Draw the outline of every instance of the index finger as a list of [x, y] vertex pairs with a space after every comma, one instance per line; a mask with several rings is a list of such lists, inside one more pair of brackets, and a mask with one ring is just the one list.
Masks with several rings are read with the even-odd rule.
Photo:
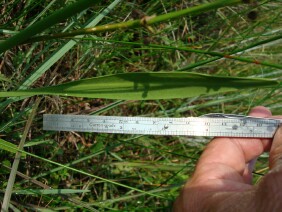
[[[244, 181], [243, 177], [242, 177], [246, 167], [246, 164], [270, 148], [271, 139], [249, 138], [222, 138], [214, 138], [207, 146], [205, 150], [200, 158], [195, 170], [193, 178], [194, 182], [196, 180], [200, 182], [215, 179], [223, 179], [243, 183]], [[271, 112], [264, 107], [260, 106], [252, 109], [248, 115], [258, 117], [267, 117], [271, 116]]]

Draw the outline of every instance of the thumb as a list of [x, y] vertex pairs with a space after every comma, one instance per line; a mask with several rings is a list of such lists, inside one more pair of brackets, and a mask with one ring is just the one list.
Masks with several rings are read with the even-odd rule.
[[282, 172], [282, 126], [280, 126], [277, 130], [274, 136], [270, 151], [269, 166], [271, 172], [278, 172], [278, 171]]
[[270, 171], [265, 176], [259, 185], [255, 193], [255, 197], [254, 201], [256, 209], [255, 211], [281, 211], [282, 206], [282, 202], [280, 201], [282, 197], [282, 191], [281, 193], [282, 187], [282, 127], [279, 127], [276, 132], [274, 136], [270, 151], [269, 164]]

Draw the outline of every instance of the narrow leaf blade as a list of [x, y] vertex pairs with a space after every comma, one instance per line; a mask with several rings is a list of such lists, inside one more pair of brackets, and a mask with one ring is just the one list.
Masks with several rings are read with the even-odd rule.
[[29, 195], [33, 195], [37, 194], [42, 195], [53, 195], [70, 194], [74, 194], [81, 193], [90, 192], [90, 190], [86, 190], [72, 189], [28, 189], [24, 190], [14, 190], [13, 193], [18, 194]]
[[[2, 139], [0, 139], [0, 149], [13, 153], [16, 153], [17, 151], [17, 147], [18, 149], [17, 145], [14, 144], [9, 142]], [[27, 155], [24, 153], [21, 155], [25, 157]]]
[[4, 76], [5, 75], [0, 74], [0, 81], [4, 81], [12, 83], [10, 82], [12, 81]]
[[0, 92], [0, 97], [22, 96], [43, 95], [56, 95], [82, 97], [95, 98], [117, 99], [134, 100], [145, 100], [162, 99], [183, 98], [197, 96], [205, 94], [210, 95], [223, 92], [237, 91], [241, 89], [270, 87], [274, 87], [279, 85], [279, 81], [275, 80], [260, 78], [225, 77], [194, 73], [187, 73], [172, 72], [168, 73], [164, 72], [160, 72], [156, 73], [129, 73], [104, 76], [74, 81], [55, 86], [26, 90], [22, 90], [7, 92]]

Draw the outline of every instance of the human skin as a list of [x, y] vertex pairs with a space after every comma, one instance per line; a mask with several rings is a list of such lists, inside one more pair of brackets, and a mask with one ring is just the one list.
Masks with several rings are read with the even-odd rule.
[[[174, 212], [205, 212], [214, 211], [218, 212], [233, 211], [263, 212], [278, 211], [282, 211], [282, 126], [276, 132], [273, 139], [245, 138], [214, 138], [208, 145], [198, 161], [195, 171], [191, 179], [186, 183], [174, 204]], [[265, 151], [270, 151], [269, 164], [270, 173], [266, 174], [258, 185], [251, 185], [252, 175], [253, 163], [256, 158]], [[259, 106], [252, 109], [248, 115], [258, 117], [271, 117], [271, 112], [264, 107]], [[274, 118], [282, 118], [281, 116]]]

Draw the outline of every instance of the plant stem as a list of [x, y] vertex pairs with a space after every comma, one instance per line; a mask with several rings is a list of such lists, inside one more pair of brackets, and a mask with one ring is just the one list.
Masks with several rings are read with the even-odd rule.
[[[18, 151], [15, 156], [15, 157], [10, 174], [4, 197], [4, 198], [1, 211], [8, 212], [9, 205], [13, 187], [14, 184], [17, 171], [21, 156], [22, 152]], [[23, 135], [20, 141], [18, 148], [18, 150], [22, 150], [28, 133], [35, 115], [41, 99], [39, 96], [36, 100], [35, 104], [27, 122], [24, 130]]]
[[220, 7], [231, 6], [240, 3], [242, 3], [242, 0], [220, 0], [205, 4], [203, 4], [191, 8], [187, 8], [183, 10], [177, 11], [172, 12], [157, 16], [148, 20], [147, 23], [149, 25], [157, 23], [166, 21], [167, 20], [175, 19], [184, 16], [189, 15], [193, 16], [201, 13], [215, 9], [222, 8]]
[[197, 6], [191, 8], [187, 8], [183, 10], [171, 12], [157, 16], [148, 16], [144, 18], [135, 20], [131, 20], [126, 22], [111, 24], [104, 25], [91, 28], [81, 29], [70, 32], [64, 33], [60, 33], [48, 35], [36, 36], [28, 40], [27, 42], [31, 43], [40, 41], [44, 41], [53, 39], [57, 39], [69, 37], [73, 37], [79, 35], [99, 33], [108, 31], [112, 31], [121, 29], [125, 29], [136, 28], [142, 26], [146, 26], [178, 18], [189, 15], [192, 16], [205, 12], [227, 6], [231, 6], [242, 2], [242, 0], [217, 0], [217, 1]]
[[33, 36], [54, 25], [70, 17], [79, 12], [80, 12], [101, 1], [101, 0], [80, 0], [76, 2], [57, 11], [56, 11], [49, 16], [39, 21], [15, 35], [0, 43], [0, 54], [11, 48], [16, 46], [26, 41]]
[[[207, 62], [211, 62], [221, 58], [223, 58], [240, 61], [243, 62], [266, 66], [275, 68], [282, 69], [282, 65], [278, 64], [271, 63], [263, 61], [246, 58], [244, 57], [234, 56], [232, 56], [238, 52], [242, 52], [246, 50], [265, 43], [273, 41], [279, 39], [281, 39], [282, 35], [280, 35], [273, 38], [270, 38], [266, 40], [251, 45], [230, 53], [225, 53], [210, 51], [201, 50], [192, 48], [182, 47], [178, 47], [165, 45], [149, 44], [145, 46], [158, 49], [166, 49], [177, 50], [195, 53], [199, 54], [203, 54], [212, 56], [216, 56], [215, 57], [208, 60], [198, 62], [200, 63], [198, 64], [206, 64]], [[96, 39], [90, 38], [90, 40], [94, 40], [98, 41], [107, 42], [117, 43], [135, 46], [137, 45], [141, 46], [145, 44], [138, 42], [134, 42], [118, 41], [112, 40]], [[84, 40], [88, 40], [88, 38], [80, 38], [78, 39]]]
[[[239, 52], [243, 52], [247, 50], [251, 49], [258, 46], [278, 40], [282, 38], [282, 35], [277, 35], [277, 36], [266, 39], [253, 44], [247, 46], [237, 50], [231, 52], [229, 55], [233, 55], [239, 53]], [[177, 70], [178, 71], [186, 71], [193, 68], [210, 63], [218, 60], [222, 58], [221, 56], [216, 56], [216, 57], [202, 61], [195, 63], [191, 64], [187, 66]], [[281, 69], [281, 65], [277, 64], [274, 65], [276, 66], [270, 66], [273, 67]], [[261, 64], [266, 63], [262, 62], [264, 63], [259, 63]], [[269, 65], [269, 64], [270, 63], [266, 64]], [[234, 57], [233, 58], [234, 60]]]

